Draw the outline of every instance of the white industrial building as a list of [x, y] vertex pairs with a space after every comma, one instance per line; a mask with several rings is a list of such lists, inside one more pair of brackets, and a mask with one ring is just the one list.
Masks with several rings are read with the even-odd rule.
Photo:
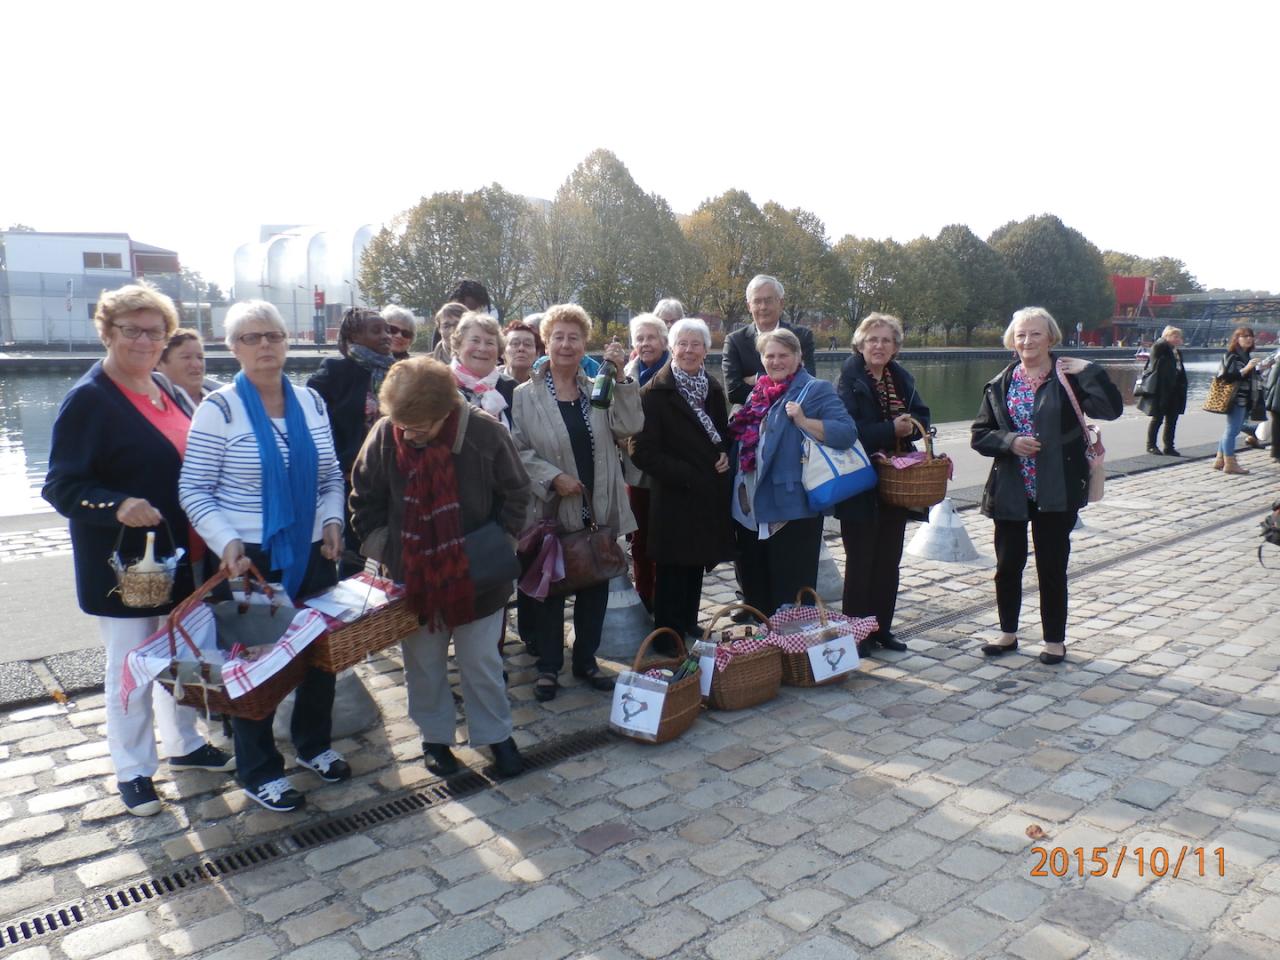
[[127, 233], [54, 233], [31, 231], [0, 231], [0, 343], [31, 345], [67, 345], [99, 342], [92, 318], [100, 293], [143, 277], [180, 301], [178, 253], [132, 240]]

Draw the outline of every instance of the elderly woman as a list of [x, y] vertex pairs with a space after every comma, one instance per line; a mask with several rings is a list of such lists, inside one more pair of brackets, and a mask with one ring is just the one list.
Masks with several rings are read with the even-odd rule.
[[207, 395], [220, 388], [222, 384], [205, 376], [205, 358], [202, 339], [198, 331], [187, 328], [178, 328], [171, 334], [156, 366], [156, 371], [166, 377], [172, 385], [180, 389], [183, 394], [178, 398], [189, 401], [184, 405], [190, 411], [201, 402]]
[[452, 641], [459, 669], [471, 746], [489, 746], [500, 775], [513, 776], [524, 768], [512, 735], [512, 722], [498, 645], [506, 602], [512, 594], [512, 580], [490, 582], [469, 557], [465, 539], [495, 523], [512, 538], [523, 529], [530, 500], [529, 479], [507, 431], [488, 418], [476, 415], [458, 394], [451, 370], [431, 358], [417, 357], [396, 365], [389, 374], [379, 398], [385, 416], [373, 427], [353, 470], [352, 521], [362, 542], [362, 553], [382, 563], [390, 577], [405, 584], [408, 603], [423, 625], [402, 641], [409, 714], [420, 730], [428, 769], [442, 777], [458, 772], [459, 764], [450, 749], [455, 739], [455, 709], [447, 674], [448, 648]]
[[[901, 320], [888, 314], [872, 313], [859, 324], [852, 339], [853, 353], [843, 365], [837, 393], [856, 424], [858, 435], [867, 454], [895, 452], [898, 442], [919, 435], [911, 422], [913, 418], [929, 429], [930, 411], [918, 394], [913, 377], [896, 360], [904, 338]], [[892, 627], [899, 584], [899, 570], [909, 510], [879, 503], [874, 489], [837, 504], [835, 515], [840, 521], [846, 562], [842, 612], [855, 617], [876, 617], [878, 629], [862, 643], [865, 651], [875, 644], [888, 650], [906, 651], [907, 645], [893, 636]]]
[[[152, 781], [158, 767], [155, 729], [157, 725], [170, 769], [231, 770], [232, 758], [206, 743], [196, 728], [197, 711], [177, 705], [172, 697], [154, 686], [136, 690], [126, 713], [121, 700], [122, 669], [128, 652], [160, 628], [173, 603], [147, 609], [124, 607], [108, 562], [121, 525], [126, 528], [121, 553], [128, 558], [142, 556], [145, 530], [166, 524], [178, 542], [172, 545], [163, 532], [157, 540], [166, 554], [176, 547], [189, 548], [189, 525], [178, 500], [178, 477], [187, 446], [189, 418], [178, 398], [152, 372], [168, 338], [178, 325], [173, 301], [149, 285], [139, 283], [101, 294], [93, 320], [107, 352], [106, 360], [96, 362], [65, 396], [54, 425], [44, 498], [69, 520], [78, 602], [83, 611], [96, 619], [106, 654], [104, 677], [107, 743], [121, 798], [130, 814], [147, 817], [162, 809]], [[173, 600], [181, 600], [194, 589], [190, 564], [179, 565]]]
[[[592, 522], [611, 527], [618, 536], [634, 531], [635, 521], [627, 501], [616, 441], [636, 434], [643, 425], [638, 383], [630, 377], [617, 382], [610, 407], [602, 409], [589, 404], [591, 383], [580, 367], [592, 327], [591, 319], [579, 305], [565, 303], [547, 309], [540, 330], [550, 359], [543, 373], [516, 388], [513, 407], [513, 437], [533, 483], [534, 511], [539, 517], [555, 519], [563, 531], [577, 531]], [[576, 592], [572, 673], [597, 690], [612, 690], [615, 679], [602, 673], [595, 659], [608, 601], [607, 581]], [[559, 595], [534, 603], [537, 671], [534, 694], [540, 702], [555, 698], [564, 658], [563, 628], [565, 596]], [[625, 360], [624, 347], [614, 342], [606, 348], [604, 357], [621, 370]]]
[[685, 317], [685, 311], [682, 302], [674, 298], [664, 298], [657, 303], [653, 309], [652, 313], [669, 328], [677, 321]]
[[[644, 426], [634, 439], [633, 459], [649, 479], [647, 494], [648, 551], [657, 568], [653, 611], [655, 626], [672, 628], [681, 636], [696, 635], [704, 571], [734, 557], [733, 531], [728, 509], [730, 486], [728, 408], [723, 386], [706, 372], [705, 359], [712, 340], [706, 324], [698, 319], [680, 319], [672, 326], [668, 337], [673, 360], [661, 368], [641, 391]], [[662, 653], [675, 653], [674, 642], [668, 638]]]
[[1148, 365], [1151, 375], [1148, 394], [1138, 398], [1137, 407], [1150, 416], [1147, 435], [1146, 453], [1160, 455], [1161, 451], [1157, 446], [1157, 436], [1163, 423], [1163, 455], [1181, 457], [1175, 447], [1174, 440], [1178, 417], [1185, 411], [1188, 388], [1188, 381], [1181, 352], [1183, 333], [1178, 327], [1165, 326], [1160, 338], [1152, 346]]
[[497, 320], [485, 313], [470, 311], [461, 317], [452, 334], [450, 366], [459, 391], [467, 402], [491, 415], [510, 430], [511, 424], [511, 404], [516, 383], [513, 379], [502, 374], [497, 364], [503, 349], [503, 337]]
[[759, 336], [753, 346], [762, 360], [764, 373], [755, 381], [741, 409], [730, 419], [729, 432], [736, 443], [730, 459], [735, 471], [731, 502], [737, 548], [740, 584], [745, 602], [769, 614], [784, 603], [793, 603], [800, 588], [816, 584], [823, 518], [810, 508], [802, 481], [802, 443], [805, 434], [836, 449], [849, 449], [857, 438], [856, 426], [830, 383], [815, 378], [803, 368], [802, 342], [790, 329], [779, 327]]
[[[179, 485], [181, 502], [196, 529], [232, 577], [245, 574], [251, 561], [272, 582], [280, 582], [295, 602], [326, 589], [338, 581], [335, 564], [342, 552], [344, 486], [324, 402], [315, 390], [292, 385], [283, 372], [288, 348], [286, 327], [275, 306], [260, 300], [233, 305], [226, 317], [226, 343], [242, 367], [232, 383], [211, 395], [194, 413]], [[349, 779], [352, 769], [330, 745], [335, 675], [312, 668], [298, 688], [290, 727], [298, 763], [328, 783]], [[304, 798], [285, 777], [272, 732], [272, 716], [256, 721], [233, 717], [237, 775], [246, 795], [269, 810], [287, 812], [304, 805]]]
[[535, 314], [521, 320], [513, 321], [503, 329], [505, 342], [504, 357], [505, 363], [500, 369], [505, 376], [509, 377], [518, 385], [527, 381], [531, 376], [534, 363], [545, 351], [537, 327], [542, 315]]
[[1217, 376], [1221, 381], [1239, 384], [1226, 414], [1226, 423], [1212, 468], [1228, 474], [1242, 475], [1251, 472], [1240, 466], [1235, 456], [1235, 446], [1239, 433], [1254, 407], [1262, 388], [1261, 376], [1258, 371], [1259, 360], [1251, 356], [1255, 343], [1255, 336], [1252, 328], [1242, 326], [1234, 330], [1223, 358]]
[[379, 312], [391, 341], [391, 355], [397, 360], [408, 359], [413, 341], [416, 335], [416, 322], [413, 312], [399, 305], [387, 305]]
[[1071, 535], [1079, 510], [1088, 503], [1089, 464], [1086, 458], [1086, 439], [1067, 388], [1087, 415], [1110, 421], [1121, 416], [1123, 398], [1102, 367], [1077, 358], [1057, 358], [1050, 350], [1062, 340], [1060, 328], [1048, 311], [1038, 306], [1017, 310], [1004, 334], [1004, 344], [1016, 352], [1018, 359], [985, 385], [981, 409], [971, 428], [971, 447], [994, 460], [982, 497], [981, 511], [995, 521], [996, 594], [1002, 638], [981, 648], [985, 656], [1001, 656], [1017, 649], [1023, 573], [1027, 558], [1027, 526], [1031, 526], [1039, 585], [1043, 648], [1039, 660], [1050, 665], [1065, 660], [1067, 605], [1067, 572]]
[[440, 308], [437, 312], [434, 319], [436, 343], [430, 356], [439, 361], [449, 365], [451, 358], [451, 344], [453, 334], [463, 315], [470, 312], [470, 308], [459, 302], [451, 301]]
[[[656, 569], [648, 550], [649, 518], [649, 481], [631, 459], [629, 442], [622, 449], [624, 477], [628, 485], [628, 498], [638, 527], [630, 537], [634, 579], [636, 591], [647, 610], [653, 611]], [[632, 356], [625, 369], [626, 376], [636, 379], [642, 390], [651, 379], [669, 361], [667, 324], [652, 314], [639, 314], [630, 321]]]

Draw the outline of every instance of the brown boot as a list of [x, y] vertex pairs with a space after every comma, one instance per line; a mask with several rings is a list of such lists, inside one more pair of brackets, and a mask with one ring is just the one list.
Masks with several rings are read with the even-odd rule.
[[1225, 456], [1223, 470], [1225, 474], [1243, 475], [1251, 473], [1246, 469], [1242, 468], [1238, 463], [1236, 457], [1232, 456]]
[[1224, 468], [1225, 456], [1219, 451], [1212, 466], [1213, 470], [1221, 470]]

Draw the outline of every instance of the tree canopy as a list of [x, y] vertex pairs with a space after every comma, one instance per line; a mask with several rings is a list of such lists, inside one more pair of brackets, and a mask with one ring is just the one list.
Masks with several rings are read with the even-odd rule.
[[1114, 314], [1115, 300], [1109, 272], [1104, 265], [1101, 252], [1078, 231], [1068, 227], [1056, 216], [1045, 214], [1017, 222], [1011, 222], [997, 229], [989, 239], [990, 245], [1004, 256], [1021, 284], [1023, 297], [1029, 305], [1039, 305], [1049, 310], [1064, 328], [1074, 328], [1078, 322], [1088, 329], [1104, 325]]

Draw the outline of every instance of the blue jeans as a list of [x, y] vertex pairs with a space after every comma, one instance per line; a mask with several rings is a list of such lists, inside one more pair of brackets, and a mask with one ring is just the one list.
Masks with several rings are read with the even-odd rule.
[[1246, 419], [1247, 407], [1237, 404], [1233, 404], [1226, 413], [1226, 425], [1221, 439], [1218, 446], [1218, 453], [1225, 456], [1234, 456], [1237, 437]]

